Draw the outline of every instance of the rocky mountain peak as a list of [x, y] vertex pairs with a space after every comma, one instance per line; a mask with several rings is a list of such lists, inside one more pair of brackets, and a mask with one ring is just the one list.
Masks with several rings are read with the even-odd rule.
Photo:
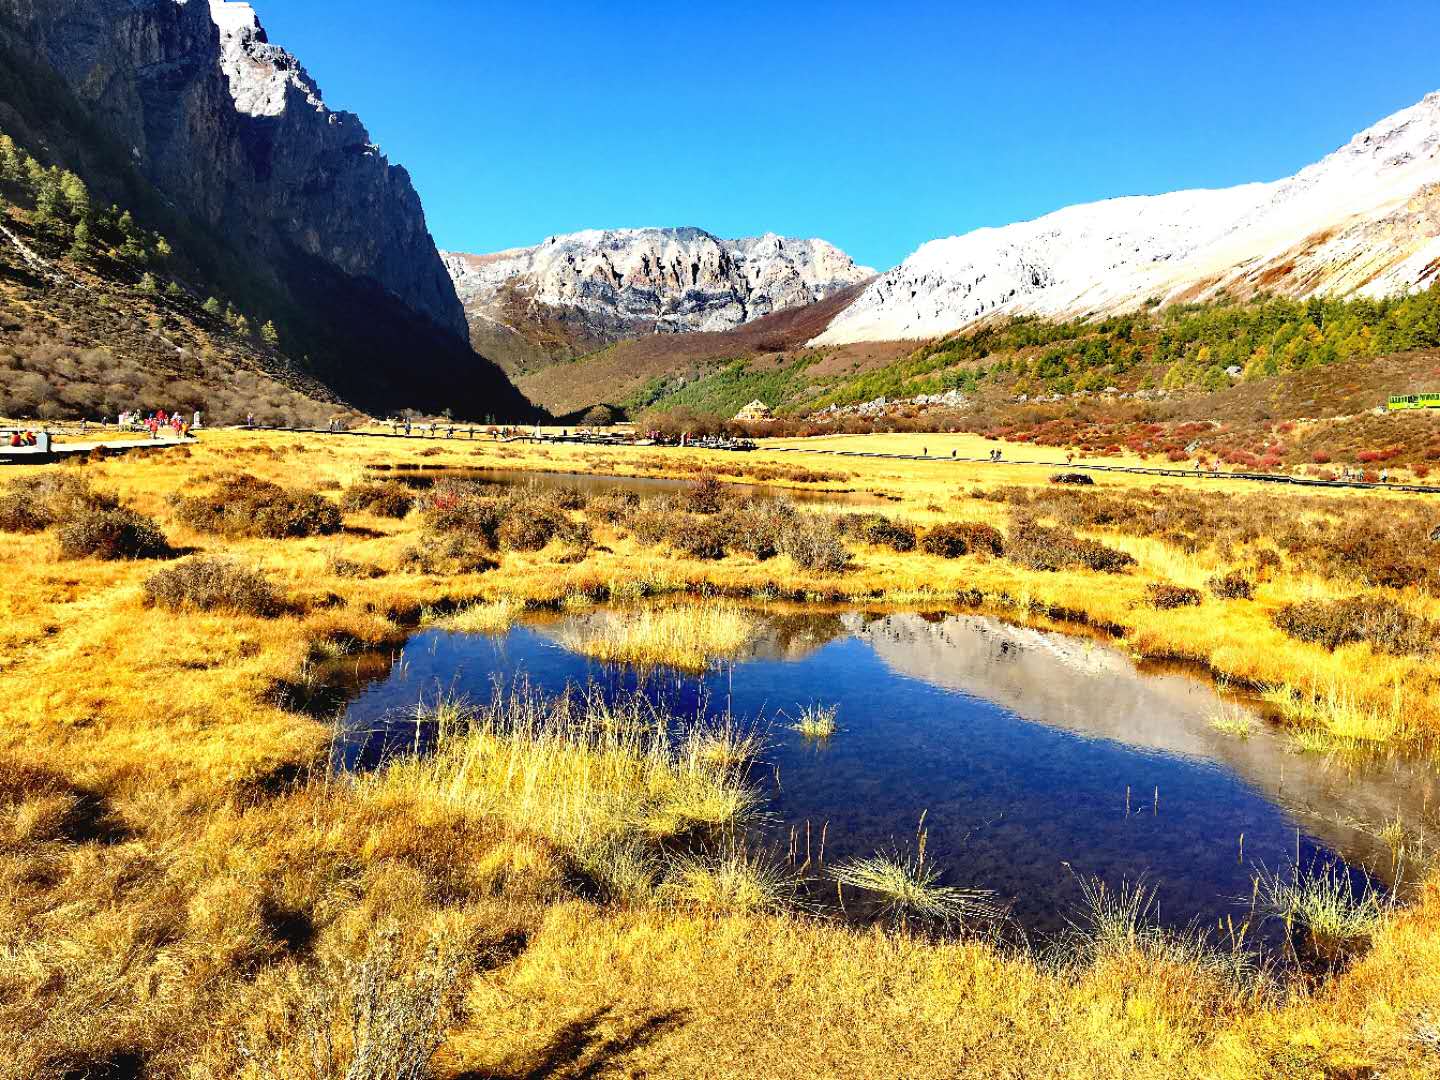
[[649, 334], [728, 330], [769, 314], [812, 303], [874, 275], [824, 240], [788, 238], [775, 234], [728, 240], [696, 227], [594, 229], [552, 236], [535, 246], [482, 255], [441, 253], [467, 312], [476, 346], [505, 362], [506, 352], [531, 360], [542, 337], [544, 354], [552, 359], [577, 354], [617, 340]]
[[209, 0], [211, 15], [219, 31], [221, 50], [221, 66], [229, 83], [231, 95], [239, 112], [252, 116], [278, 116], [285, 111], [291, 90], [295, 90], [308, 107], [319, 113], [327, 112], [321, 93], [295, 57], [271, 43], [252, 5], [242, 0]]

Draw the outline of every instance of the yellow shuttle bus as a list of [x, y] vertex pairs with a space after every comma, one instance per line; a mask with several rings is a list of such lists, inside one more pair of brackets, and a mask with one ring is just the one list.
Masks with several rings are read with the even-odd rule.
[[1440, 393], [1432, 393], [1404, 396], [1391, 396], [1388, 400], [1387, 410], [1392, 411], [1415, 409], [1440, 409]]

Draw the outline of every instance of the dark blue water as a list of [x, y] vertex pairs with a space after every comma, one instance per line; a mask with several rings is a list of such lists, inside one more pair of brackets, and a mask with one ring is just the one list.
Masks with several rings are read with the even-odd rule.
[[[1372, 863], [1383, 877], [1381, 849], [1364, 831], [1336, 825], [1330, 809], [1388, 803], [1415, 780], [1410, 775], [1330, 773], [1322, 762], [1295, 756], [1268, 736], [1242, 742], [1208, 727], [1218, 700], [1207, 685], [1183, 676], [1147, 677], [1112, 662], [1092, 664], [1069, 641], [963, 616], [940, 621], [900, 616], [828, 624], [805, 648], [773, 647], [699, 678], [671, 673], [644, 675], [643, 686], [683, 716], [703, 711], [770, 720], [768, 747], [751, 778], [770, 796], [772, 842], [788, 848], [791, 830], [810, 826], [810, 854], [817, 857], [823, 827], [826, 861], [912, 845], [923, 812], [930, 854], [953, 884], [993, 889], [1026, 928], [1051, 932], [1075, 913], [1081, 876], [1155, 887], [1159, 919], [1172, 927], [1244, 917], [1255, 867], [1320, 866], [1338, 856]], [[339, 749], [348, 768], [372, 766], [387, 750], [415, 743], [414, 706], [444, 690], [487, 701], [496, 687], [522, 676], [544, 690], [595, 682], [615, 694], [643, 685], [636, 671], [599, 664], [557, 645], [554, 627], [519, 627], [497, 638], [432, 631], [413, 638], [390, 677], [363, 690], [349, 708]], [[815, 702], [839, 706], [839, 734], [819, 745], [772, 719]]]

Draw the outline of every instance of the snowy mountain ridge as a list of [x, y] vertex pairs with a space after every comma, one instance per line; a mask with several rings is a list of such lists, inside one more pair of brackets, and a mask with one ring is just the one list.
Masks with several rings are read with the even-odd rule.
[[1290, 295], [1340, 294], [1387, 295], [1427, 285], [1440, 275], [1440, 96], [1440, 91], [1360, 132], [1342, 148], [1286, 179], [1233, 187], [1125, 197], [1068, 207], [1034, 220], [927, 242], [896, 268], [880, 276], [814, 340], [816, 345], [935, 337], [991, 317], [1006, 315], [1078, 317], [1134, 308], [1154, 299], [1164, 303], [1268, 291]]

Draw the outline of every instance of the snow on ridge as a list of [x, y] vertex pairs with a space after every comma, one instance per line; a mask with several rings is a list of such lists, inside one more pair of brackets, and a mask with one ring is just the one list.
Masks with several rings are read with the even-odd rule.
[[[1210, 293], [1227, 285], [1246, 287], [1272, 268], [1281, 284], [1298, 257], [1307, 260], [1309, 292], [1352, 288], [1355, 275], [1344, 272], [1359, 257], [1373, 270], [1364, 287], [1413, 288], [1425, 264], [1416, 253], [1431, 250], [1430, 225], [1419, 219], [1418, 232], [1395, 244], [1394, 217], [1420, 191], [1440, 182], [1440, 91], [1362, 131], [1334, 153], [1284, 179], [1229, 188], [1188, 190], [1159, 195], [1123, 197], [1068, 207], [1029, 221], [927, 242], [900, 265], [880, 277], [813, 342], [818, 345], [934, 337], [998, 314], [1080, 316], [1135, 307], [1149, 300]], [[1344, 228], [1345, 245], [1309, 250], [1307, 240]], [[1367, 231], [1356, 219], [1374, 223]]]

